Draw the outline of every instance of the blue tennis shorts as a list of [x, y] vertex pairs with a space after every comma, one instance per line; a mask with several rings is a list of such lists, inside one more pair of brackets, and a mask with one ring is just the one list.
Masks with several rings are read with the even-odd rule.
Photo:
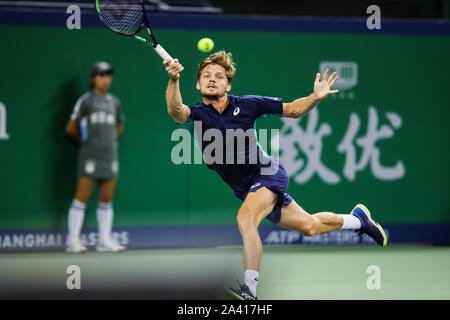
[[248, 193], [257, 191], [260, 188], [265, 187], [277, 195], [278, 199], [276, 204], [272, 211], [265, 217], [270, 221], [275, 224], [279, 224], [281, 217], [281, 210], [283, 206], [287, 206], [291, 203], [293, 199], [290, 195], [286, 193], [289, 183], [289, 177], [285, 169], [279, 161], [278, 163], [279, 167], [277, 173], [270, 175], [258, 175], [252, 180], [250, 189], [241, 195], [237, 195], [240, 199], [244, 201]]

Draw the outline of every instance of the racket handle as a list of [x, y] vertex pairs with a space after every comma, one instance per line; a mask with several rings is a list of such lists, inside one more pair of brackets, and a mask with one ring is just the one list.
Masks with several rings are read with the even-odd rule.
[[170, 59], [170, 62], [167, 64], [172, 65], [174, 63], [173, 58], [167, 52], [159, 43], [156, 47], [154, 47], [155, 50], [160, 56], [163, 60]]

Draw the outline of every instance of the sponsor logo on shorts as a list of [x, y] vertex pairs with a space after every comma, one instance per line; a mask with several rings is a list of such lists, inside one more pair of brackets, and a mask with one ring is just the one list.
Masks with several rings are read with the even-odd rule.
[[118, 166], [118, 162], [117, 161], [113, 161], [111, 164], [111, 168], [112, 172], [117, 173], [119, 168]]
[[253, 184], [250, 189], [260, 186], [261, 184], [262, 183], [258, 182], [254, 184]]
[[85, 169], [86, 173], [90, 174], [94, 173], [95, 169], [95, 161], [91, 160], [87, 160], [85, 163]]

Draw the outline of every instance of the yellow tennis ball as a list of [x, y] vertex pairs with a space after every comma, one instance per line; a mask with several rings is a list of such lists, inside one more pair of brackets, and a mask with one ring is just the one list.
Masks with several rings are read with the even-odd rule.
[[203, 52], [207, 52], [211, 51], [214, 47], [214, 42], [209, 38], [201, 38], [203, 39], [199, 40], [197, 46], [199, 50]]

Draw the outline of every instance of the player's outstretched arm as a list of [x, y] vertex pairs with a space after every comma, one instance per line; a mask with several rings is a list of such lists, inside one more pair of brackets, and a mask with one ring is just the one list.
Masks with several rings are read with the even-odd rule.
[[179, 63], [178, 59], [174, 59], [173, 64], [169, 65], [168, 64], [170, 60], [166, 58], [163, 63], [170, 78], [167, 90], [166, 95], [167, 110], [169, 114], [177, 123], [181, 124], [187, 122], [189, 118], [190, 114], [190, 110], [187, 106], [182, 103], [182, 99], [180, 91], [179, 84], [180, 73], [183, 71], [184, 67]]
[[334, 94], [340, 91], [338, 90], [331, 90], [331, 87], [334, 85], [338, 78], [334, 71], [328, 79], [329, 69], [326, 69], [322, 81], [320, 81], [320, 73], [316, 73], [316, 78], [314, 84], [314, 92], [308, 96], [296, 100], [290, 103], [283, 103], [283, 116], [288, 117], [294, 118], [298, 118], [304, 115], [318, 105], [320, 101], [324, 99], [330, 94]]

